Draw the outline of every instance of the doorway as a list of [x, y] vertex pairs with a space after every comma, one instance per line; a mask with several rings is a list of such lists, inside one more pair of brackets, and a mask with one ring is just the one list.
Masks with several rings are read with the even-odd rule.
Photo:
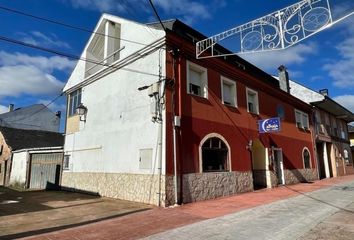
[[277, 177], [277, 183], [280, 185], [284, 185], [285, 183], [284, 167], [283, 162], [283, 153], [281, 148], [272, 148], [272, 154], [274, 158], [274, 167], [275, 173]]

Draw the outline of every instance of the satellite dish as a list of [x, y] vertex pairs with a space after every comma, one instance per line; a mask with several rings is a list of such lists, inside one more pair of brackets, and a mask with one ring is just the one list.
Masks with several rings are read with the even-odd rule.
[[[354, 14], [354, 11], [337, 20], [333, 21], [331, 8], [329, 0], [303, 0], [299, 2], [247, 23], [215, 35], [196, 43], [196, 58], [198, 59], [239, 54], [269, 51], [284, 49], [288, 48], [337, 23]], [[230, 45], [232, 49], [236, 49], [236, 51], [228, 53], [223, 52], [217, 49], [217, 45], [221, 45], [222, 42]]]

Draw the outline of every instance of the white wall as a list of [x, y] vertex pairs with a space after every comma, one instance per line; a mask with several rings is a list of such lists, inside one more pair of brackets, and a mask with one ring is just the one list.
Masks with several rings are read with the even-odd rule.
[[[66, 136], [64, 150], [66, 154], [70, 155], [70, 172], [98, 172], [121, 173], [139, 173], [146, 174], [157, 173], [158, 162], [156, 157], [157, 150], [158, 124], [151, 122], [150, 107], [150, 98], [147, 90], [138, 92], [138, 88], [159, 81], [158, 77], [119, 69], [82, 88], [82, 102], [88, 109], [86, 122], [80, 122], [80, 131]], [[146, 30], [146, 26], [119, 19], [112, 18], [122, 24], [121, 28], [122, 38], [129, 39], [139, 42], [149, 43], [164, 36], [163, 32], [156, 30], [152, 32]], [[165, 74], [165, 51], [157, 51], [150, 55], [140, 59], [127, 66], [128, 68], [155, 74], [159, 74], [159, 58], [160, 60], [162, 73]], [[139, 149], [153, 148], [152, 169], [139, 169]], [[83, 80], [83, 70], [84, 64], [79, 63], [73, 73], [66, 88], [70, 87], [77, 81], [76, 77], [80, 75], [79, 79]], [[143, 46], [121, 42], [121, 46], [125, 45], [125, 49], [121, 53], [122, 58], [130, 52], [135, 51]]]
[[18, 183], [24, 184], [26, 181], [27, 160], [27, 158], [28, 152], [24, 151], [26, 152], [23, 152], [13, 153], [12, 163], [10, 179], [9, 183], [11, 184]]
[[[113, 15], [103, 14], [98, 23], [95, 30], [96, 32], [102, 23], [103, 24], [107, 20], [121, 24], [121, 34], [120, 38], [122, 39], [120, 45], [121, 48], [125, 47], [120, 53], [120, 59], [123, 59], [144, 47], [144, 45], [132, 43], [124, 40], [129, 40], [131, 41], [148, 45], [165, 36], [165, 31], [155, 29], [146, 25], [135, 22], [118, 17]], [[78, 62], [68, 81], [63, 90], [66, 91], [72, 87], [80, 83], [84, 80], [85, 68], [85, 61], [78, 61]], [[83, 52], [81, 56], [84, 60], [87, 57], [86, 52], [90, 42], [95, 34], [92, 34], [88, 42], [85, 47]]]

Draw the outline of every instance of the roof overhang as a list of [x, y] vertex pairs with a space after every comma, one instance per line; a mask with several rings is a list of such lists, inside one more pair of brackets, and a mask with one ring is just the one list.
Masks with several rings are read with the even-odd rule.
[[325, 97], [322, 101], [312, 102], [310, 104], [321, 109], [328, 112], [336, 117], [336, 118], [341, 119], [347, 122], [353, 122], [354, 120], [354, 114], [350, 111], [330, 98], [326, 96]]

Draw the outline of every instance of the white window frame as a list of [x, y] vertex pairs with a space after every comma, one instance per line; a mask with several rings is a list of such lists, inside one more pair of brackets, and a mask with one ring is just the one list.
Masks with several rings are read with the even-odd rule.
[[92, 59], [99, 63], [96, 64], [91, 62], [86, 62], [85, 69], [85, 78], [89, 77], [108, 67], [103, 64], [112, 64], [120, 59], [120, 51], [124, 49], [121, 45], [120, 37], [121, 35], [121, 24], [113, 21], [106, 20], [101, 24], [95, 33], [99, 33], [94, 35], [88, 46], [86, 50], [86, 58]]
[[[197, 96], [208, 99], [208, 74], [207, 69], [194, 63], [187, 61], [187, 92], [192, 95]], [[194, 94], [191, 90], [190, 86], [191, 82], [190, 75], [190, 71], [191, 69], [196, 72], [200, 73], [201, 75], [201, 86], [199, 86], [200, 88], [200, 95], [196, 94]]]
[[[223, 104], [228, 106], [237, 107], [237, 89], [236, 82], [223, 76], [221, 76], [221, 92], [222, 102]], [[231, 89], [231, 99], [234, 101], [230, 103], [231, 104], [225, 103], [224, 98], [224, 84], [229, 86]]]
[[[307, 147], [304, 147], [302, 151], [302, 155], [303, 165], [304, 169], [312, 169], [311, 153]], [[304, 154], [305, 150], [307, 150], [309, 154], [309, 162], [310, 168], [306, 168], [305, 163]]]
[[[247, 107], [247, 112], [254, 114], [260, 115], [259, 114], [259, 101], [258, 92], [252, 89], [246, 87], [246, 91]], [[254, 94], [255, 96], [256, 104], [255, 108], [256, 106], [256, 110], [255, 112], [251, 112], [249, 108], [249, 93]]]
[[[304, 129], [309, 130], [309, 118], [308, 114], [297, 109], [295, 109], [295, 122], [297, 127], [300, 128]], [[300, 121], [298, 121], [297, 114], [300, 114], [301, 118]], [[306, 121], [304, 124], [304, 117], [306, 117]]]
[[[76, 109], [80, 104], [82, 101], [82, 90], [81, 88], [69, 94], [68, 114], [69, 117], [77, 115], [76, 110]], [[75, 100], [76, 98], [76, 102]]]

